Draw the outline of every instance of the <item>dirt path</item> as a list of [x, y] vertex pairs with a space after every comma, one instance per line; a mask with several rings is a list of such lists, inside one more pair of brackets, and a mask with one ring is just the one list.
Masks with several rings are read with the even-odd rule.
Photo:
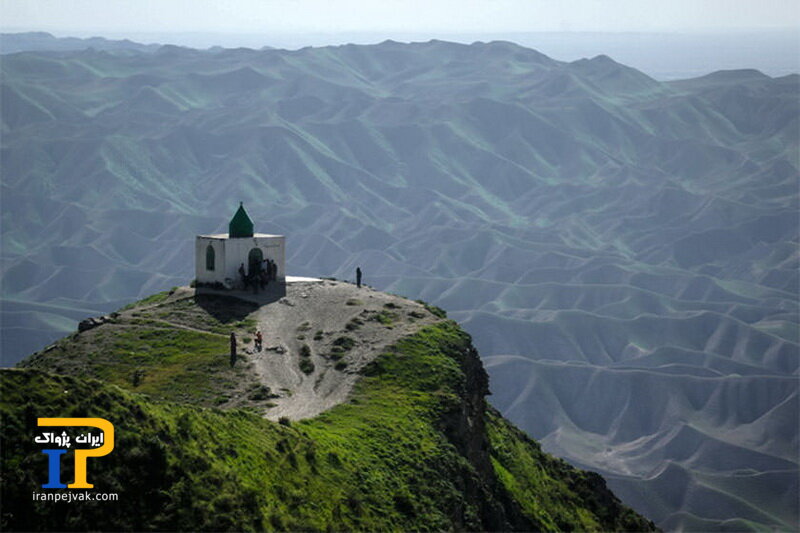
[[[360, 289], [348, 283], [328, 281], [289, 283], [283, 298], [264, 305], [253, 314], [263, 335], [263, 350], [249, 356], [260, 381], [281, 397], [273, 399], [274, 406], [266, 410], [265, 417], [275, 420], [283, 416], [293, 419], [309, 418], [345, 401], [358, 377], [358, 371], [397, 340], [416, 331], [423, 326], [441, 320], [417, 303], [365, 287]], [[300, 370], [303, 359], [305, 367], [306, 371]]]

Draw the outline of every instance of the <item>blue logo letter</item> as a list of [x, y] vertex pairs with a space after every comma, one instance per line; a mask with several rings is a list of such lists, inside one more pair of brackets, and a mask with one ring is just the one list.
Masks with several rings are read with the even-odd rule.
[[60, 456], [66, 453], [68, 450], [60, 449], [46, 449], [41, 451], [49, 457], [49, 476], [48, 483], [41, 486], [44, 488], [66, 488], [66, 485], [61, 483], [60, 478]]

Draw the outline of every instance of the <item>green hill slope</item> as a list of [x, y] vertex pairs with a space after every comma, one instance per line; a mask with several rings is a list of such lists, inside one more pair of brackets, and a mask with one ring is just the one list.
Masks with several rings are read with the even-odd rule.
[[[275, 423], [259, 415], [257, 400], [249, 406], [226, 409], [206, 407], [219, 389], [252, 381], [247, 353], [231, 370], [222, 345], [215, 345], [215, 328], [234, 328], [243, 333], [253, 326], [254, 313], [233, 312], [202, 322], [206, 309], [197, 305], [197, 297], [170, 301], [166, 293], [121, 313], [106, 324], [74, 335], [24, 363], [34, 367], [2, 371], [2, 530], [72, 529], [289, 530], [650, 530], [654, 525], [620, 503], [597, 474], [580, 471], [542, 452], [539, 446], [485, 404], [489, 381], [470, 339], [454, 322], [439, 318], [395, 342], [362, 367], [348, 400], [311, 419]], [[33, 442], [37, 417], [104, 417], [116, 425], [116, 448], [108, 457], [89, 460], [89, 478], [97, 490], [119, 493], [119, 502], [70, 505], [33, 501], [30, 492], [39, 490], [47, 469], [46, 458]], [[102, 358], [86, 349], [99, 334], [107, 335]], [[194, 318], [197, 328], [174, 324], [177, 309]], [[133, 381], [127, 360], [146, 370], [140, 382]], [[162, 322], [144, 316], [149, 309], [166, 315]], [[63, 480], [72, 476], [64, 460]], [[232, 300], [218, 300], [217, 311]], [[102, 375], [103, 382], [87, 376]]]

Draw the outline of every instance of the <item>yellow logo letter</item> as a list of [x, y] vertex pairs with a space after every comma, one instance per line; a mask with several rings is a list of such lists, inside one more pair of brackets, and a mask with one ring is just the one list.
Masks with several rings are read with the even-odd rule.
[[99, 418], [38, 418], [38, 426], [86, 426], [99, 428], [104, 432], [103, 445], [97, 448], [91, 449], [75, 449], [75, 479], [73, 483], [68, 485], [69, 488], [93, 488], [93, 485], [87, 482], [87, 457], [100, 457], [108, 454], [114, 449], [114, 427], [109, 421]]

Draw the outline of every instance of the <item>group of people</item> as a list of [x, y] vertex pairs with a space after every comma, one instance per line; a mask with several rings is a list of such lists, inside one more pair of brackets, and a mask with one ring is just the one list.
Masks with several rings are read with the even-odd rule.
[[[255, 268], [251, 268], [249, 275], [245, 270], [243, 262], [239, 268], [239, 273], [245, 289], [252, 286], [256, 293], [259, 288], [266, 288], [269, 282], [277, 280], [277, 264], [269, 258], [259, 263], [254, 263]], [[231, 331], [230, 338], [230, 364], [232, 368], [237, 360], [237, 341], [235, 333]], [[261, 352], [263, 345], [263, 337], [261, 331], [257, 330], [255, 334], [255, 351]], [[362, 281], [362, 272], [359, 266], [356, 270], [356, 286], [361, 289]]]
[[[237, 346], [238, 344], [235, 332], [231, 332], [230, 337], [230, 366], [233, 367], [237, 361]], [[263, 344], [263, 337], [261, 331], [257, 330], [255, 334], [255, 350], [259, 352], [262, 350]]]
[[[244, 264], [242, 263], [239, 268], [239, 272], [245, 289], [251, 285], [256, 293], [259, 287], [266, 288], [269, 281], [275, 281], [277, 277], [277, 264], [268, 258], [262, 262], [264, 266], [262, 267], [260, 263], [256, 263], [257, 268], [253, 268], [249, 274], [245, 272]], [[234, 332], [230, 333], [230, 362], [231, 366], [235, 365], [237, 358], [237, 340]], [[257, 330], [255, 334], [255, 350], [259, 352], [262, 350], [263, 337], [261, 331]], [[356, 270], [356, 284], [359, 289], [362, 284], [362, 272], [359, 266]]]
[[252, 264], [249, 273], [245, 271], [244, 263], [241, 263], [238, 270], [244, 289], [251, 287], [256, 294], [259, 288], [265, 289], [270, 281], [277, 281], [278, 270], [276, 262], [270, 259], [266, 259], [261, 262]]

